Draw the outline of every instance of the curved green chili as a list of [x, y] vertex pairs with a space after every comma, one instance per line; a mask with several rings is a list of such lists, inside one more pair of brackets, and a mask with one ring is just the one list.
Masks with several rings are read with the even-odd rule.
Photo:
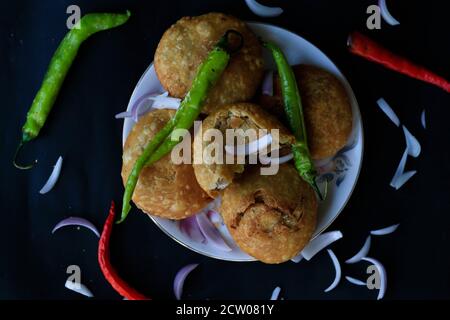
[[16, 159], [19, 151], [25, 143], [35, 139], [44, 125], [47, 118], [53, 106], [59, 91], [76, 55], [81, 44], [92, 35], [100, 31], [107, 30], [124, 24], [130, 18], [130, 12], [128, 11], [124, 14], [102, 13], [94, 13], [83, 16], [77, 24], [64, 37], [54, 54], [51, 60], [41, 86], [34, 99], [28, 112], [26, 121], [22, 129], [22, 138], [14, 156], [13, 163], [18, 169], [31, 169], [36, 161], [32, 165], [22, 166], [16, 163]]
[[[199, 67], [190, 89], [173, 118], [170, 119], [166, 124], [153, 138], [147, 145], [142, 153], [136, 161], [126, 183], [123, 199], [121, 218], [117, 223], [121, 223], [127, 216], [131, 208], [130, 202], [139, 177], [140, 173], [144, 166], [151, 165], [169, 153], [180, 141], [173, 141], [170, 136], [173, 131], [177, 129], [190, 129], [200, 113], [204, 102], [208, 93], [218, 80], [228, 64], [230, 58], [230, 54], [237, 51], [242, 47], [243, 39], [241, 34], [234, 30], [228, 30], [209, 53], [206, 59]], [[239, 36], [239, 46], [235, 49], [230, 48], [229, 39], [229, 34], [234, 34]]]
[[284, 107], [290, 127], [296, 139], [296, 143], [292, 147], [293, 156], [295, 165], [300, 175], [316, 192], [321, 200], [324, 200], [316, 182], [316, 171], [308, 148], [306, 131], [301, 100], [300, 95], [295, 76], [292, 69], [282, 51], [278, 46], [273, 43], [267, 42], [263, 42], [264, 46], [271, 51], [274, 60], [278, 71], [283, 100]]

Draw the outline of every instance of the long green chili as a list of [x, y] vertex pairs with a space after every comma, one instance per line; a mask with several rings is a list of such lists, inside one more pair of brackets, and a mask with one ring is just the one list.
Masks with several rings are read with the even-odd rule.
[[[243, 41], [242, 35], [234, 30], [228, 30], [209, 53], [206, 59], [199, 67], [190, 89], [173, 118], [169, 120], [166, 124], [153, 138], [147, 145], [142, 153], [136, 161], [126, 183], [123, 199], [121, 218], [117, 223], [121, 223], [127, 216], [131, 208], [130, 202], [141, 171], [147, 165], [151, 165], [169, 153], [179, 141], [171, 139], [171, 134], [174, 130], [181, 129], [190, 129], [200, 113], [203, 105], [208, 93], [218, 80], [227, 66], [231, 55], [242, 47]], [[228, 39], [230, 34], [236, 34], [239, 38], [239, 44], [237, 48], [232, 48]]]
[[308, 147], [306, 129], [304, 120], [303, 111], [300, 95], [295, 76], [292, 69], [282, 51], [278, 46], [270, 42], [263, 42], [263, 45], [271, 52], [277, 68], [280, 80], [280, 84], [282, 93], [284, 107], [290, 127], [296, 139], [296, 143], [292, 147], [295, 166], [301, 177], [314, 189], [321, 200], [323, 199], [322, 195], [316, 183], [316, 177], [317, 173], [314, 166]]
[[66, 34], [54, 54], [51, 60], [41, 86], [34, 99], [28, 112], [26, 121], [22, 129], [22, 137], [13, 159], [13, 165], [19, 169], [30, 169], [37, 161], [35, 160], [33, 164], [23, 166], [16, 163], [17, 155], [24, 144], [36, 138], [44, 125], [47, 118], [52, 108], [64, 80], [75, 58], [81, 44], [92, 35], [100, 31], [107, 30], [124, 24], [130, 18], [130, 11], [123, 14], [105, 13], [95, 13], [87, 14], [81, 18], [79, 22]]

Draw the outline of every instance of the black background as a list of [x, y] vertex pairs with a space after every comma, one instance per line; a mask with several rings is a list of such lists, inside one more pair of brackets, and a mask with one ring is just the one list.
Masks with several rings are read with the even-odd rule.
[[[345, 46], [347, 34], [353, 30], [360, 30], [397, 52], [409, 57], [445, 77], [450, 79], [450, 52], [445, 1], [388, 1], [391, 11], [402, 24], [393, 28], [383, 22], [381, 30], [366, 30], [366, 8], [377, 1], [338, 1], [332, 0], [270, 1], [286, 9], [278, 18], [259, 18], [249, 11], [243, 0], [149, 1], [71, 0], [67, 1], [1, 1], [0, 6], [0, 133], [0, 299], [85, 299], [64, 288], [67, 266], [73, 264], [81, 266], [82, 280], [99, 299], [121, 299], [104, 280], [97, 263], [97, 239], [90, 232], [69, 228], [51, 235], [52, 227], [65, 216], [78, 215], [90, 219], [101, 229], [112, 198], [120, 203], [123, 189], [120, 177], [122, 121], [115, 120], [113, 115], [125, 109], [136, 82], [152, 60], [158, 41], [164, 30], [182, 16], [217, 11], [233, 14], [243, 19], [269, 22], [294, 31], [314, 43], [334, 61], [347, 77], [359, 101], [364, 124], [365, 148], [363, 168], [355, 191], [348, 205], [331, 228], [343, 230], [344, 238], [331, 246], [342, 262], [353, 255], [362, 245], [369, 230], [400, 222], [399, 230], [390, 236], [374, 238], [370, 254], [384, 263], [388, 273], [387, 299], [441, 299], [450, 297], [449, 213], [450, 155], [448, 140], [449, 96], [442, 90], [384, 69], [349, 54]], [[126, 222], [115, 229], [112, 241], [112, 260], [122, 276], [138, 289], [155, 299], [173, 299], [172, 282], [177, 270], [186, 264], [198, 262], [201, 266], [189, 276], [185, 286], [185, 297], [191, 299], [267, 299], [276, 285], [281, 286], [284, 299], [375, 299], [377, 292], [354, 286], [343, 280], [333, 292], [322, 293], [334, 278], [334, 269], [325, 250], [309, 262], [289, 263], [273, 266], [260, 263], [233, 263], [211, 259], [189, 251], [166, 236], [144, 215], [134, 209]], [[71, 4], [80, 5], [82, 13], [131, 9], [133, 16], [127, 24], [117, 29], [97, 34], [83, 44], [63, 86], [54, 108], [39, 138], [24, 149], [23, 159], [39, 158], [39, 164], [32, 171], [19, 171], [12, 167], [11, 160], [26, 113], [39, 86], [53, 52], [66, 32], [66, 7]], [[402, 121], [420, 140], [423, 149], [419, 159], [408, 158], [408, 168], [419, 171], [401, 190], [395, 191], [388, 185], [404, 149], [404, 135], [380, 111], [374, 102], [382, 96], [392, 105]], [[55, 189], [45, 195], [38, 194], [59, 154], [65, 157], [62, 172]], [[343, 274], [364, 278], [366, 264], [343, 265]], [[420, 114], [425, 107], [429, 129], [425, 130], [420, 126]]]

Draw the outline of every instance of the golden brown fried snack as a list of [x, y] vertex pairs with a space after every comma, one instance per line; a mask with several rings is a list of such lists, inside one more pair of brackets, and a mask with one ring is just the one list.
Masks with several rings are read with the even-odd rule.
[[257, 38], [244, 22], [234, 17], [220, 13], [209, 13], [195, 17], [184, 17], [171, 26], [164, 34], [158, 45], [154, 59], [156, 73], [163, 87], [174, 97], [183, 98], [190, 88], [198, 67], [206, 57], [208, 53], [228, 29], [233, 29], [241, 33], [244, 39], [244, 44], [240, 51], [232, 56], [228, 65], [221, 78], [209, 94], [202, 111], [208, 115], [216, 106], [243, 101], [247, 101], [253, 97], [263, 75], [263, 64], [262, 49]]
[[[316, 160], [330, 157], [334, 155], [345, 146], [352, 129], [352, 112], [350, 103], [346, 92], [343, 86], [335, 76], [326, 71], [314, 66], [306, 65], [297, 65], [293, 67], [299, 89], [304, 112], [305, 122], [307, 130], [309, 146], [312, 158]], [[284, 119], [282, 96], [278, 75], [275, 72], [274, 79], [274, 93], [273, 97], [265, 96], [261, 96], [259, 100], [260, 104], [268, 111], [276, 115], [281, 119]]]
[[[171, 155], [170, 153], [153, 165], [145, 167], [140, 174], [132, 199], [136, 206], [146, 213], [172, 219], [183, 219], [196, 213], [208, 204], [211, 200], [201, 188], [196, 181], [192, 165], [188, 164], [175, 165], [171, 160]], [[165, 124], [175, 113], [174, 110], [161, 109], [150, 112], [141, 118], [138, 123], [134, 126], [127, 139], [124, 147], [123, 156], [122, 177], [124, 186], [136, 160], [141, 154], [146, 145], [151, 139]]]
[[225, 223], [233, 238], [239, 247], [248, 254], [265, 263], [279, 263], [284, 262], [292, 258], [308, 244], [315, 229], [318, 204], [313, 189], [300, 178], [292, 164], [282, 164], [277, 175], [260, 175], [259, 168], [253, 167], [245, 172], [243, 176], [228, 187], [224, 192], [220, 209]]
[[[240, 129], [244, 130], [251, 129], [266, 129], [268, 134], [273, 129], [279, 129], [279, 135], [280, 155], [286, 150], [290, 152], [290, 145], [295, 142], [294, 136], [273, 116], [264, 111], [257, 105], [249, 103], [236, 103], [223, 106], [209, 115], [202, 123], [202, 136], [198, 133], [195, 137], [193, 146], [194, 154], [194, 166], [195, 175], [199, 184], [211, 197], [215, 197], [232, 182], [235, 176], [243, 172], [244, 168], [244, 164], [226, 164], [208, 163], [208, 159], [202, 158], [202, 151], [204, 156], [210, 142], [206, 135], [208, 129], [217, 129], [224, 134], [227, 129]], [[197, 160], [202, 160], [201, 164]]]

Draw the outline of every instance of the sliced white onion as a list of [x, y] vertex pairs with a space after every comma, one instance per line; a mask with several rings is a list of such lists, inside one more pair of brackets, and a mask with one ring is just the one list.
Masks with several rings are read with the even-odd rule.
[[132, 113], [129, 111], [124, 111], [126, 112], [121, 112], [115, 115], [115, 118], [118, 119], [128, 118], [132, 116]]
[[202, 233], [206, 239], [207, 242], [219, 250], [228, 252], [232, 250], [224, 240], [220, 233], [212, 223], [207, 217], [205, 213], [198, 213], [195, 217]]
[[387, 274], [385, 269], [383, 265], [378, 260], [368, 257], [366, 257], [361, 260], [363, 260], [373, 264], [377, 268], [379, 276], [380, 276], [380, 287], [378, 295], [377, 300], [379, 300], [383, 298], [386, 291], [387, 285]]
[[380, 8], [380, 12], [383, 18], [388, 24], [392, 26], [398, 25], [401, 23], [393, 17], [390, 13], [387, 7], [386, 2], [385, 0], [379, 0], [379, 2], [378, 4]]
[[288, 162], [293, 159], [293, 155], [294, 154], [290, 153], [286, 155], [281, 157], [272, 157], [274, 158], [261, 154], [259, 155], [260, 161], [262, 164], [266, 165], [274, 163], [275, 164], [282, 164]]
[[267, 134], [262, 137], [247, 144], [239, 145], [237, 145], [235, 149], [234, 146], [225, 145], [225, 150], [227, 154], [241, 156], [252, 154], [257, 152], [262, 149], [264, 149], [269, 145], [272, 143], [272, 136], [271, 134]]
[[358, 262], [362, 260], [362, 258], [366, 257], [370, 249], [371, 243], [371, 236], [369, 235], [366, 239], [366, 240], [363, 246], [358, 252], [357, 254], [356, 254], [351, 258], [346, 261], [347, 264], [352, 264]]
[[322, 234], [318, 236], [314, 239], [303, 249], [301, 253], [304, 258], [309, 261], [311, 258], [323, 249], [332, 243], [342, 238], [343, 236], [342, 232], [340, 231], [330, 231], [332, 232], [327, 232]]
[[273, 291], [271, 296], [270, 300], [278, 300], [279, 295], [281, 290], [281, 288], [277, 286]]
[[386, 235], [390, 234], [396, 231], [400, 224], [396, 224], [389, 226], [385, 228], [374, 230], [370, 231], [370, 234], [373, 235], [379, 236]]
[[[181, 99], [170, 97], [168, 95], [168, 91], [161, 94], [157, 93], [149, 93], [142, 96], [137, 99], [132, 106], [130, 110], [131, 116], [136, 123], [141, 116], [149, 111], [154, 108], [157, 109], [167, 108], [168, 109], [178, 109], [181, 103]], [[145, 104], [145, 102], [149, 100], [153, 102], [150, 104]]]
[[263, 80], [262, 87], [262, 94], [265, 95], [269, 96], [273, 96], [273, 72], [274, 71], [271, 70], [267, 71]]
[[397, 190], [399, 189], [409, 180], [418, 172], [416, 171], [409, 171], [404, 173], [395, 180], [393, 184], [393, 187]]
[[303, 258], [302, 254], [300, 252], [298, 255], [291, 259], [291, 261], [295, 263], [299, 263]]
[[404, 125], [403, 129], [406, 141], [408, 155], [409, 155], [413, 157], [418, 157], [421, 151], [421, 146], [419, 142], [410, 132]]
[[179, 221], [179, 227], [180, 231], [189, 237], [194, 241], [197, 242], [204, 243], [206, 240], [204, 236], [201, 231], [196, 218], [192, 216]]
[[213, 210], [208, 210], [207, 212], [207, 216], [210, 221], [217, 227], [223, 224], [223, 220], [221, 216], [217, 211]]
[[403, 173], [405, 169], [408, 154], [408, 150], [406, 148], [405, 150], [400, 161], [395, 173], [390, 183], [390, 185], [394, 188], [399, 189], [395, 187], [398, 185], [398, 180]]
[[381, 98], [377, 100], [377, 103], [380, 108], [388, 117], [397, 127], [400, 125], [400, 121], [398, 117], [394, 111], [389, 105], [383, 98]]
[[275, 17], [280, 15], [283, 13], [283, 9], [279, 7], [271, 7], [263, 5], [259, 3], [255, 0], [245, 0], [246, 3], [250, 10], [255, 14], [261, 17]]
[[50, 176], [45, 184], [39, 192], [41, 194], [45, 194], [51, 190], [53, 188], [57, 181], [59, 177], [61, 170], [63, 159], [60, 155], [54, 167]]
[[327, 249], [327, 251], [329, 255], [332, 260], [335, 270], [335, 278], [331, 284], [328, 288], [324, 290], [324, 292], [328, 292], [332, 290], [337, 286], [340, 281], [341, 277], [341, 267], [339, 262], [336, 256], [332, 250], [331, 249]]
[[98, 237], [100, 237], [99, 231], [97, 229], [91, 222], [83, 218], [79, 217], [70, 217], [60, 221], [60, 222], [56, 224], [52, 231], [52, 234], [59, 229], [66, 226], [81, 226], [86, 228], [90, 230]]
[[65, 283], [65, 287], [68, 289], [83, 295], [89, 297], [94, 297], [92, 292], [84, 285], [80, 283], [76, 283], [72, 281], [68, 280]]
[[344, 278], [351, 283], [359, 286], [367, 286], [367, 283], [362, 281], [358, 279], [347, 276]]
[[174, 290], [174, 294], [177, 300], [180, 300], [183, 292], [183, 288], [186, 277], [188, 276], [190, 272], [194, 270], [198, 265], [199, 264], [189, 264], [179, 270], [176, 275], [174, 279], [173, 290]]
[[425, 109], [424, 109], [421, 114], [421, 123], [424, 129], [426, 129], [426, 118]]

